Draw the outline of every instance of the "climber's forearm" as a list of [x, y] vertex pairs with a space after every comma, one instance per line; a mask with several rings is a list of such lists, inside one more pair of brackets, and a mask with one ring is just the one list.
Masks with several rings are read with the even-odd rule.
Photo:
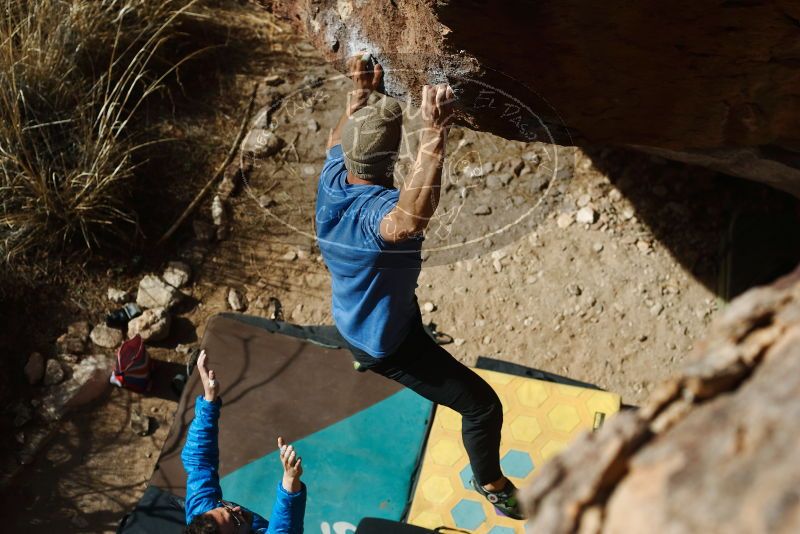
[[445, 154], [446, 128], [424, 128], [421, 138], [419, 150], [411, 174], [410, 180], [405, 184], [399, 197], [397, 206], [388, 214], [381, 224], [381, 237], [388, 242], [399, 242], [420, 234], [428, 225], [435, 211], [439, 201], [443, 160]]

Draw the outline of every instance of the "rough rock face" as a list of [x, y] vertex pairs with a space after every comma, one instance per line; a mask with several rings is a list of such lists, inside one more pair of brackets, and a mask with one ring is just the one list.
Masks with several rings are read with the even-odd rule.
[[630, 146], [772, 184], [800, 196], [800, 4], [792, 0], [768, 2], [584, 2], [576, 0], [491, 2], [486, 0], [360, 0], [260, 0], [277, 13], [290, 18], [330, 60], [339, 60], [361, 49], [372, 53], [385, 68], [385, 93], [413, 101], [421, 83], [448, 82], [456, 87], [460, 123], [508, 138], [574, 144], [592, 143]]
[[113, 358], [100, 354], [86, 357], [79, 363], [72, 367], [72, 374], [69, 380], [51, 389], [43, 399], [40, 408], [41, 415], [48, 421], [54, 421], [60, 419], [69, 410], [88, 403], [102, 395], [110, 387], [109, 378], [114, 362]]
[[694, 360], [680, 375], [664, 382], [638, 412], [626, 412], [610, 420], [602, 430], [582, 437], [543, 467], [532, 486], [524, 490], [522, 497], [530, 516], [530, 532], [564, 533], [691, 532], [800, 532], [800, 499], [797, 488], [800, 477], [800, 347], [800, 268], [771, 287], [754, 289], [735, 300], [714, 325], [705, 341], [696, 347]]

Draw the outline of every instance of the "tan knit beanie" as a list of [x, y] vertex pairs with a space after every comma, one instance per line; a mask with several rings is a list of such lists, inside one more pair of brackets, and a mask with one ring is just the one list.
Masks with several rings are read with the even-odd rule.
[[376, 180], [392, 175], [394, 163], [397, 157], [401, 139], [402, 119], [402, 109], [399, 103], [390, 97], [383, 96], [375, 102], [364, 107], [352, 115], [343, 127], [341, 139], [346, 169], [364, 180]]

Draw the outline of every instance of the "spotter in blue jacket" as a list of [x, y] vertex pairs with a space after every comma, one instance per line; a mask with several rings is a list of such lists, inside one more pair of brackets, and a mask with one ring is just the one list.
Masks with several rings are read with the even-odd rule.
[[[218, 422], [220, 414], [221, 400], [209, 402], [199, 395], [195, 404], [195, 416], [190, 426], [181, 457], [187, 476], [185, 508], [187, 526], [197, 516], [221, 506], [222, 493], [219, 481], [218, 469], [219, 461], [218, 436]], [[284, 533], [289, 534], [302, 534], [307, 492], [304, 483], [298, 492], [287, 492], [279, 480], [276, 500], [268, 521], [258, 514], [248, 510], [253, 518], [251, 528], [253, 532], [260, 534]]]

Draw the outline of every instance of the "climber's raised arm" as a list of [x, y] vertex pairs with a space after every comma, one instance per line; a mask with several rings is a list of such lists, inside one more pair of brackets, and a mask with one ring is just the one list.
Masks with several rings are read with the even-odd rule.
[[397, 206], [388, 213], [381, 222], [380, 230], [381, 236], [387, 242], [396, 243], [420, 234], [427, 226], [438, 204], [440, 192], [442, 168], [445, 152], [447, 127], [452, 113], [453, 91], [446, 83], [432, 86], [426, 84], [422, 89], [421, 113], [423, 124], [418, 153], [409, 179], [399, 196]]

